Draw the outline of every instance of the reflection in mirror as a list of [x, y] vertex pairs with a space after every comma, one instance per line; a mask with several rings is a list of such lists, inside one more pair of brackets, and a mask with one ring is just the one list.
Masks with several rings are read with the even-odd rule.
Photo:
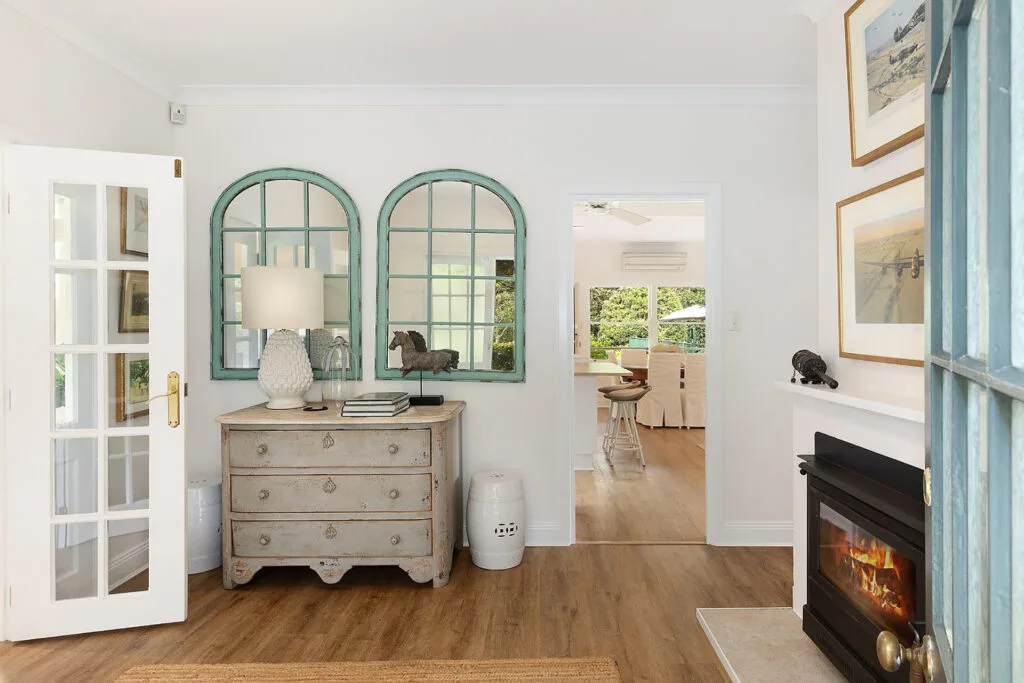
[[108, 354], [109, 408], [109, 427], [145, 426], [149, 425], [149, 399], [151, 391], [151, 379], [149, 369], [149, 353], [116, 353]]
[[260, 184], [258, 183], [247, 188], [237, 195], [228, 205], [225, 212], [223, 227], [228, 228], [261, 228]]
[[326, 275], [336, 274], [343, 275], [348, 273], [349, 265], [349, 233], [345, 231], [311, 231], [309, 234], [310, 266], [319, 270]]
[[314, 369], [323, 369], [323, 361], [325, 353], [330, 350], [331, 344], [336, 337], [341, 337], [350, 342], [350, 332], [348, 327], [328, 327], [326, 329], [312, 330], [309, 355], [311, 364]]
[[459, 352], [459, 359], [464, 368], [470, 357], [469, 345], [470, 331], [469, 326], [432, 325], [428, 344], [430, 349], [451, 349]]
[[149, 435], [134, 435], [136, 436], [108, 437], [107, 498], [107, 506], [109, 510], [145, 509], [149, 507]]
[[472, 227], [472, 186], [469, 182], [453, 181], [439, 181], [433, 183], [432, 214], [432, 229], [439, 229], [452, 228], [467, 229]]
[[507, 277], [514, 276], [515, 238], [514, 233], [504, 234], [488, 234], [484, 233], [476, 236], [476, 263], [478, 267], [477, 274]]
[[58, 353], [53, 355], [54, 367], [54, 425], [56, 430], [71, 429], [89, 429], [97, 427], [98, 381], [97, 354]]
[[[432, 238], [431, 258], [434, 269], [439, 264], [455, 264], [468, 265], [472, 257], [471, 252], [472, 245], [470, 233], [433, 233]], [[479, 252], [479, 241], [482, 236], [477, 236]]]
[[149, 587], [149, 519], [145, 517], [138, 518], [111, 520], [107, 521], [107, 544], [108, 552], [107, 565], [108, 593], [119, 594], [148, 591]]
[[54, 597], [57, 601], [90, 597], [96, 597], [99, 580], [97, 522], [78, 522], [54, 525], [53, 550], [53, 573]]
[[238, 324], [224, 324], [223, 329], [223, 367], [234, 369], [257, 369], [261, 348], [260, 336], [259, 331], [243, 328]]
[[84, 438], [53, 439], [53, 455], [54, 515], [69, 515], [93, 513], [97, 511], [97, 494], [98, 450], [96, 437]]
[[241, 268], [258, 264], [259, 250], [259, 232], [224, 232], [223, 237], [223, 274], [228, 275], [240, 275]]
[[426, 229], [428, 224], [427, 218], [428, 208], [428, 191], [426, 185], [422, 185], [407, 193], [395, 206], [389, 219], [389, 227], [402, 228], [415, 228]]
[[471, 296], [471, 281], [467, 279], [447, 279], [434, 277], [432, 281], [432, 322], [447, 323], [471, 323]]
[[510, 326], [497, 326], [493, 327], [478, 327], [474, 329], [474, 348], [473, 369], [513, 372], [515, 368], [514, 341], [514, 328]]
[[349, 284], [348, 278], [340, 277], [325, 277], [323, 282], [324, 292], [324, 317], [326, 322], [338, 324], [346, 322], [349, 318], [350, 301]]
[[223, 317], [225, 322], [241, 322], [241, 277], [225, 277], [223, 281]]
[[125, 261], [144, 261], [148, 259], [149, 249], [149, 197], [147, 188], [108, 186], [106, 190], [107, 214], [107, 251], [109, 259]]
[[486, 188], [477, 185], [476, 190], [476, 202], [475, 227], [479, 230], [506, 230], [513, 231], [515, 227], [513, 216], [507, 204], [497, 195]]
[[299, 180], [270, 180], [265, 183], [265, 211], [267, 228], [301, 228], [305, 226], [305, 215], [304, 182]]
[[388, 237], [389, 250], [388, 255], [388, 272], [392, 275], [427, 275], [428, 237], [427, 232], [391, 232]]
[[96, 246], [97, 187], [90, 185], [55, 183], [53, 187], [53, 221], [54, 259], [59, 260], [93, 260], [97, 257]]
[[268, 231], [266, 235], [267, 265], [283, 267], [305, 267], [305, 239], [306, 233], [302, 231]]
[[339, 201], [329, 192], [319, 186], [310, 183], [308, 187], [309, 195], [309, 227], [316, 228], [348, 228], [347, 214]]
[[388, 310], [391, 319], [404, 322], [425, 322], [427, 318], [427, 279], [389, 278], [388, 287]]

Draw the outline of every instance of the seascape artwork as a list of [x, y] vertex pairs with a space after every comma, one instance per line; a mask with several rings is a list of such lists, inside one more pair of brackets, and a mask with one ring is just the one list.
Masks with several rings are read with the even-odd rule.
[[868, 100], [868, 117], [873, 116], [924, 84], [926, 66], [925, 3], [920, 0], [892, 0], [881, 14], [865, 27], [866, 81]]
[[920, 208], [857, 227], [854, 231], [854, 244], [856, 323], [861, 324], [924, 324], [924, 275], [925, 257], [924, 234], [924, 209]]

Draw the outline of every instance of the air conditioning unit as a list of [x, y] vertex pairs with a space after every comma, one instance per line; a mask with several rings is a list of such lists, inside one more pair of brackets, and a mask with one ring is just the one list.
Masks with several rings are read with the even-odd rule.
[[626, 271], [677, 271], [685, 268], [687, 261], [687, 254], [683, 252], [653, 252], [623, 252], [622, 257], [622, 268]]

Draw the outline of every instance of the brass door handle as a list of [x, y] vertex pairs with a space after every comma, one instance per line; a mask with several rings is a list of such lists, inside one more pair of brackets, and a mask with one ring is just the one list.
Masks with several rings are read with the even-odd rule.
[[931, 683], [935, 679], [941, 665], [937, 646], [932, 636], [926, 635], [912, 646], [908, 648], [902, 645], [895, 634], [890, 631], [881, 631], [876, 640], [876, 654], [883, 669], [889, 672], [894, 672], [900, 669], [904, 662], [909, 662], [909, 680], [913, 683], [918, 682]]
[[168, 426], [172, 428], [178, 427], [180, 423], [180, 395], [179, 391], [180, 381], [180, 376], [176, 371], [170, 371], [167, 376], [167, 392], [159, 395], [150, 397], [147, 402], [147, 404], [161, 398], [168, 398], [167, 418]]

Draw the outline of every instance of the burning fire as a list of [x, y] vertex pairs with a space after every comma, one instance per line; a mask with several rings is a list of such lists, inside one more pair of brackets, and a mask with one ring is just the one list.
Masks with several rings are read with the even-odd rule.
[[908, 615], [900, 594], [891, 588], [892, 585], [901, 586], [903, 578], [899, 568], [893, 563], [893, 549], [885, 544], [880, 544], [873, 538], [869, 543], [866, 538], [860, 538], [859, 546], [847, 545], [848, 555], [852, 563], [849, 569], [861, 592], [871, 595], [883, 611], [891, 611], [896, 618], [906, 619]]

